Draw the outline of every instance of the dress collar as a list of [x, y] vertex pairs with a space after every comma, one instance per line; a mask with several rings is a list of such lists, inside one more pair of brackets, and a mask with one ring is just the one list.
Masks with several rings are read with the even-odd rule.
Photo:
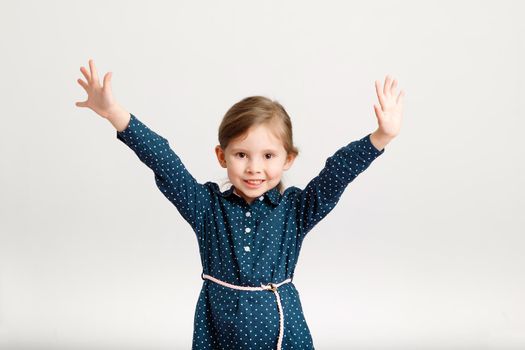
[[[269, 199], [272, 204], [276, 205], [280, 202], [281, 194], [278, 189], [276, 185], [275, 187], [269, 190], [263, 194], [263, 196]], [[235, 189], [234, 185], [231, 185], [229, 189], [225, 190], [224, 192], [220, 192], [220, 190], [218, 186], [215, 188], [215, 192], [224, 197], [228, 197], [232, 195], [234, 195], [240, 197], [236, 192], [235, 194]]]

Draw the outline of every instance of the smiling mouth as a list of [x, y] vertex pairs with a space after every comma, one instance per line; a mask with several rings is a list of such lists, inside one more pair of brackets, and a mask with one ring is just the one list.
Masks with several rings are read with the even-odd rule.
[[245, 182], [251, 185], [258, 185], [262, 184], [265, 180], [242, 180]]

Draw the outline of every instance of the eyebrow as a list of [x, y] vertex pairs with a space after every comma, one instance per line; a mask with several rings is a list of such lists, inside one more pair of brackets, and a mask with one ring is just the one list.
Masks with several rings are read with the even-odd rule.
[[[240, 148], [234, 148], [230, 151], [234, 152], [243, 151], [241, 152], [246, 152], [246, 149]], [[279, 152], [275, 149], [264, 149], [266, 150], [262, 150], [262, 152], [272, 152], [276, 153]]]

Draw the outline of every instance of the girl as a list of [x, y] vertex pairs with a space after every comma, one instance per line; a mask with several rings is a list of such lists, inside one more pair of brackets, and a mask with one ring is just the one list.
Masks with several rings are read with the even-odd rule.
[[101, 87], [93, 60], [89, 60], [90, 73], [83, 67], [79, 68], [87, 81], [77, 79], [88, 95], [87, 101], [75, 103], [79, 107], [88, 107], [111, 123], [116, 129], [116, 137], [134, 151], [138, 158], [154, 172], [156, 185], [190, 225], [196, 234], [201, 257], [203, 282], [194, 316], [192, 350], [217, 349], [314, 349], [312, 338], [303, 313], [298, 291], [292, 281], [302, 244], [307, 233], [334, 208], [348, 184], [384, 152], [384, 147], [399, 133], [402, 117], [404, 91], [394, 93], [398, 81], [387, 75], [383, 86], [376, 80], [376, 90], [379, 102], [374, 108], [378, 123], [377, 130], [341, 148], [326, 160], [325, 167], [307, 185], [303, 190], [293, 186], [285, 189], [281, 180], [283, 172], [291, 167], [299, 151], [293, 144], [291, 121], [283, 106], [277, 102], [261, 96], [248, 97], [234, 104], [226, 113], [219, 128], [219, 144], [215, 149], [219, 163], [226, 171], [232, 187], [222, 193], [215, 182], [198, 183], [171, 148], [167, 140], [152, 130], [116, 102], [111, 92], [111, 72], [106, 73]]

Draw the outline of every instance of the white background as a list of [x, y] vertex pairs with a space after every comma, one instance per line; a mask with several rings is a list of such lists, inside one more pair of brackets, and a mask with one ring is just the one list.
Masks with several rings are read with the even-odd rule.
[[93, 57], [101, 80], [106, 72], [113, 71], [113, 91], [119, 103], [167, 140], [199, 182], [221, 182], [227, 177], [214, 155], [219, 121], [230, 106], [246, 96], [259, 94], [281, 101], [292, 118], [299, 157], [283, 179], [286, 185], [303, 188], [337, 149], [376, 130], [374, 82], [392, 74], [406, 92], [404, 121], [400, 135], [387, 146], [384, 154], [348, 186], [338, 205], [305, 239], [294, 280], [317, 349], [525, 349], [524, 167], [523, 132], [525, 126], [524, 5], [518, 1], [291, 1], [46, 1], [3, 1], [0, 5], [1, 72], [0, 79], [0, 349], [190, 349], [195, 308], [202, 281], [200, 260], [195, 233], [155, 185], [153, 174], [116, 136], [113, 126], [90, 110], [74, 106], [87, 96], [76, 80], [83, 77], [79, 69]]

